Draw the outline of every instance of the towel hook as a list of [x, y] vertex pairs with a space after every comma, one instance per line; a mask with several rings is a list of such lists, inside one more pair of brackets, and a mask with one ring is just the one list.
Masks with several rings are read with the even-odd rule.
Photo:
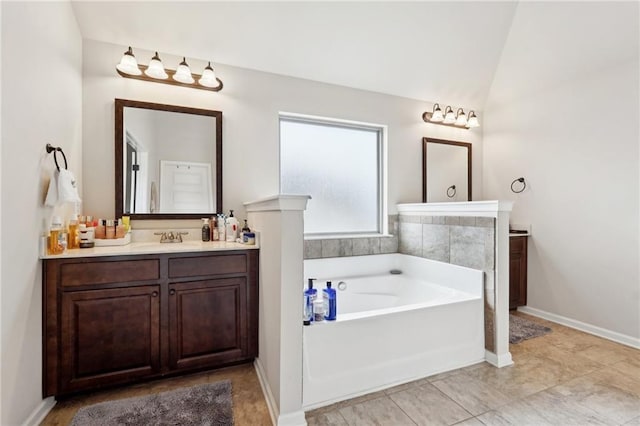
[[57, 160], [57, 152], [61, 153], [64, 160], [64, 168], [68, 170], [68, 165], [66, 157], [61, 147], [55, 147], [48, 143], [47, 142], [46, 149], [47, 153], [49, 153], [53, 152], [54, 154], [54, 161], [56, 165], [58, 172], [60, 169], [60, 167]]
[[451, 185], [447, 190], [446, 193], [449, 198], [453, 198], [456, 194], [456, 187], [455, 185]]
[[[512, 192], [516, 193], [520, 193], [524, 191], [526, 189], [526, 185], [525, 178], [523, 177], [522, 177], [515, 179], [511, 184], [511, 188]], [[514, 187], [514, 183], [515, 185], [517, 181], [518, 182], [522, 184], [522, 188], [519, 190], [515, 190]]]

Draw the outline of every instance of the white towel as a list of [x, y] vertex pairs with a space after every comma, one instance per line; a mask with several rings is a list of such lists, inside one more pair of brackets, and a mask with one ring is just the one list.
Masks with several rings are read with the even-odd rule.
[[68, 202], [73, 203], [79, 203], [81, 200], [78, 194], [75, 179], [72, 173], [64, 168], [60, 170], [53, 170], [51, 176], [45, 202], [45, 206], [54, 207], [62, 203]]
[[76, 203], [77, 202], [82, 202], [78, 194], [75, 177], [73, 175], [69, 170], [65, 169], [60, 169], [58, 176], [58, 201], [63, 203], [66, 202]]
[[54, 169], [51, 174], [50, 178], [49, 185], [45, 201], [45, 206], [55, 207], [58, 203], [58, 177], [59, 173], [58, 170]]

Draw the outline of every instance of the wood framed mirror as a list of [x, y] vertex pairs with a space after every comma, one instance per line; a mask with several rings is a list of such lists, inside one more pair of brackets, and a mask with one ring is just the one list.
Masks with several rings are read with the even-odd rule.
[[436, 202], [472, 201], [472, 147], [470, 143], [428, 138], [424, 137], [422, 141], [423, 161], [422, 199], [423, 203]]
[[115, 217], [127, 215], [136, 220], [147, 219], [186, 219], [207, 217], [223, 211], [222, 202], [222, 112], [218, 111], [121, 99], [115, 99]]

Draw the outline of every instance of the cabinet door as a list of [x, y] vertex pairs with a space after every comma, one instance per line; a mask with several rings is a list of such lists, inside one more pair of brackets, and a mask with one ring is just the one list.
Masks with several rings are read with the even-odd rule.
[[160, 364], [160, 354], [159, 285], [110, 289], [63, 292], [62, 297], [61, 317], [62, 321], [61, 338], [61, 347], [60, 392], [69, 392], [129, 381], [133, 379], [152, 375], [159, 372]]
[[509, 292], [509, 308], [514, 309], [520, 306], [526, 305], [527, 295], [527, 237], [512, 237], [510, 240], [510, 259]]
[[231, 278], [169, 284], [169, 327], [170, 365], [171, 369], [190, 369], [212, 367], [248, 358], [248, 331], [246, 281], [245, 277]]

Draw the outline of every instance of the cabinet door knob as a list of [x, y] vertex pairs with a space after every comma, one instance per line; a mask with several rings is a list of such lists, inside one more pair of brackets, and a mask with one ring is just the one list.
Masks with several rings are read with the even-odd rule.
[[175, 289], [171, 289], [169, 292], [170, 295], [175, 295], [176, 291]]
[[152, 292], [152, 297], [156, 297], [158, 296], [158, 292], [157, 291], [153, 291], [155, 292]]

